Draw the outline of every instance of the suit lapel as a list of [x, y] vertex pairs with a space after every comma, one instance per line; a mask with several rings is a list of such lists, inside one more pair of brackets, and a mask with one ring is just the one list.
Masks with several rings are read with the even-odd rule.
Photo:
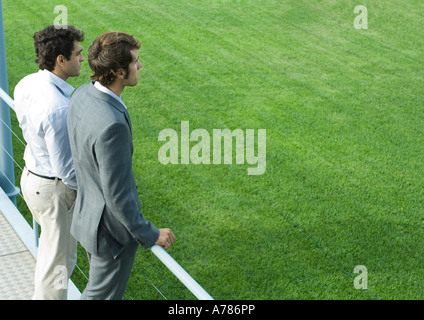
[[111, 100], [110, 101], [114, 107], [120, 111], [124, 114], [125, 118], [130, 130], [130, 134], [131, 140], [130, 138], [131, 150], [131, 155], [133, 155], [133, 143], [132, 126], [131, 122], [130, 117], [126, 108], [118, 101], [112, 97], [109, 96]]
[[124, 114], [130, 129], [131, 139], [132, 137], [132, 126], [130, 118], [127, 110], [125, 108], [124, 113]]

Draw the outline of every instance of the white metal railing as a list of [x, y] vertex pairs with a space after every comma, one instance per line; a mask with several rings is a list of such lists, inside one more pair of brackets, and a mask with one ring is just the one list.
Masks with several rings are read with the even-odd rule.
[[[161, 247], [157, 245], [153, 245], [150, 249], [153, 254], [180, 280], [194, 296], [200, 300], [213, 300], [212, 296], [203, 289], [196, 280], [193, 279], [172, 257]], [[14, 102], [12, 98], [0, 87], [0, 97], [14, 112]], [[33, 227], [35, 242], [35, 247], [38, 247], [39, 230], [37, 222], [33, 218]]]
[[14, 106], [14, 102], [12, 98], [0, 87], [0, 98], [7, 104], [8, 104], [11, 109], [15, 111]]
[[165, 264], [168, 268], [187, 288], [200, 300], [214, 300], [193, 278], [173, 259], [161, 246], [155, 245], [150, 249], [156, 256], [160, 260]]

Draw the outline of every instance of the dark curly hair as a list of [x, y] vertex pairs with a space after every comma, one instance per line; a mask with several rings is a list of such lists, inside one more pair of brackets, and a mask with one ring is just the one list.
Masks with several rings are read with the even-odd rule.
[[56, 58], [60, 55], [62, 55], [68, 60], [70, 60], [71, 54], [74, 49], [74, 41], [80, 42], [84, 41], [84, 32], [73, 26], [69, 25], [64, 28], [58, 28], [55, 26], [51, 25], [36, 33], [33, 35], [34, 41], [35, 51], [37, 58], [35, 61], [41, 70], [46, 69], [50, 71], [54, 70], [56, 62]]
[[129, 66], [133, 59], [131, 52], [131, 50], [138, 49], [140, 48], [140, 41], [133, 37], [133, 36], [123, 32], [106, 32], [96, 38], [90, 46], [88, 50], [88, 62], [93, 74], [90, 78], [93, 80], [99, 81], [103, 86], [107, 86], [113, 83], [116, 79], [118, 70], [123, 69], [126, 73], [125, 78], [128, 78], [129, 74]]

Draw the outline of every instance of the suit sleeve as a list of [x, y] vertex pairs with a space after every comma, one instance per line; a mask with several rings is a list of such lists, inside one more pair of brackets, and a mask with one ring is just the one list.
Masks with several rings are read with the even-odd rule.
[[155, 244], [159, 236], [159, 230], [154, 226], [141, 214], [137, 190], [136, 189], [134, 175], [132, 169], [132, 140], [129, 128], [126, 123], [114, 123], [106, 128], [99, 137], [95, 144], [95, 152], [99, 168], [99, 174], [106, 204], [113, 213], [116, 219], [124, 225], [137, 242], [145, 248], [148, 248]]

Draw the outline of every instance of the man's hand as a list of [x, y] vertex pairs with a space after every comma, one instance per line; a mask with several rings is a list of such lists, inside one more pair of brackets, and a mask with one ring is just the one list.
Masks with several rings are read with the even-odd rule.
[[168, 249], [172, 244], [175, 240], [175, 236], [169, 228], [165, 228], [163, 229], [159, 229], [160, 232], [159, 237], [156, 243], [154, 244], [156, 244], [164, 248], [164, 249]]

